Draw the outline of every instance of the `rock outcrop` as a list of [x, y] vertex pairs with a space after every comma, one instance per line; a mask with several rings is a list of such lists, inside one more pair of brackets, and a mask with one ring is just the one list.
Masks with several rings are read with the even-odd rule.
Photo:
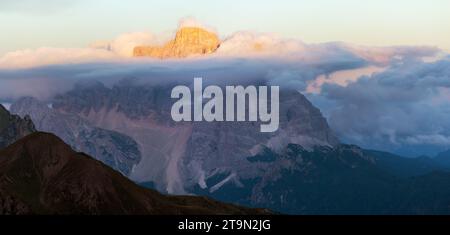
[[[450, 214], [450, 208], [450, 172], [430, 169], [427, 173], [421, 170], [420, 159], [410, 159], [399, 157], [395, 159], [380, 159], [380, 153], [376, 154], [352, 145], [338, 145], [333, 148], [324, 146], [316, 147], [311, 150], [306, 150], [301, 145], [289, 144], [285, 149], [275, 152], [269, 149], [246, 159], [254, 164], [260, 170], [261, 174], [255, 178], [242, 180], [240, 185], [233, 185], [228, 174], [222, 173], [206, 179], [206, 185], [213, 186], [202, 189], [199, 185], [192, 192], [198, 195], [205, 195], [222, 201], [231, 202], [254, 207], [264, 207], [284, 214], [329, 215], [369, 215], [392, 214], [396, 215], [431, 214]], [[391, 169], [406, 166], [412, 171], [420, 170], [424, 174], [411, 177], [398, 177]]]
[[205, 180], [220, 173], [227, 174], [232, 177], [232, 181], [238, 184], [242, 181], [260, 175], [260, 169], [253, 163], [247, 161], [246, 157], [254, 155], [265, 147], [272, 149], [283, 149], [288, 143], [295, 143], [309, 149], [315, 146], [335, 146], [340, 142], [334, 135], [320, 111], [316, 108], [301, 94], [295, 91], [282, 90], [280, 96], [280, 129], [273, 133], [261, 133], [259, 127], [261, 123], [249, 122], [185, 122], [177, 123], [173, 122], [170, 113], [173, 100], [168, 99], [173, 86], [132, 85], [120, 84], [111, 88], [96, 86], [89, 88], [78, 88], [55, 98], [52, 107], [60, 112], [79, 116], [98, 127], [119, 132], [131, 137], [137, 142], [142, 153], [142, 159], [131, 172], [130, 178], [138, 182], [154, 182], [157, 189], [171, 193], [186, 193], [185, 189], [195, 185], [206, 187]]
[[11, 144], [17, 140], [27, 135], [36, 131], [34, 125], [29, 116], [25, 115], [23, 119], [16, 115], [13, 115], [0, 104], [0, 149], [1, 149]]
[[135, 47], [133, 53], [135, 57], [150, 57], [163, 59], [172, 58], [183, 58], [195, 55], [203, 55], [212, 53], [216, 51], [220, 45], [220, 40], [216, 34], [208, 31], [204, 29], [196, 27], [184, 27], [179, 30], [176, 34], [175, 38], [161, 47], [155, 46], [141, 46]]

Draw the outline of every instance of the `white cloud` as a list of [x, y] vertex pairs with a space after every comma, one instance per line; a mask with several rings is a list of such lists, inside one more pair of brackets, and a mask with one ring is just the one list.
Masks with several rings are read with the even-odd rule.
[[0, 68], [12, 69], [15, 68], [27, 68], [47, 65], [56, 64], [85, 63], [88, 62], [95, 62], [100, 60], [104, 61], [105, 60], [117, 59], [117, 55], [109, 51], [103, 49], [87, 48], [45, 48], [20, 50], [18, 51], [7, 53], [4, 56], [0, 57]]
[[[447, 145], [450, 134], [450, 105], [448, 101], [450, 97], [450, 57], [444, 52], [432, 47], [371, 47], [355, 46], [343, 43], [306, 44], [299, 40], [279, 38], [273, 35], [248, 32], [239, 32], [225, 39], [215, 54], [197, 58], [164, 60], [144, 58], [130, 58], [133, 48], [138, 45], [156, 44], [161, 43], [161, 37], [142, 32], [124, 34], [110, 41], [95, 43], [88, 48], [41, 48], [34, 50], [24, 50], [8, 53], [0, 59], [0, 101], [10, 102], [22, 96], [32, 96], [43, 99], [49, 99], [56, 94], [67, 91], [79, 80], [97, 80], [107, 83], [112, 83], [125, 77], [139, 77], [151, 82], [170, 81], [177, 79], [191, 79], [195, 76], [203, 76], [212, 81], [242, 82], [258, 79], [267, 81], [271, 84], [306, 91], [315, 104], [325, 113], [333, 129], [345, 140], [368, 147], [378, 148], [382, 146], [389, 148], [400, 145]], [[191, 25], [195, 23], [187, 21], [179, 25]]]
[[450, 104], [449, 100], [450, 82], [450, 60], [443, 59], [432, 63], [426, 63], [419, 60], [407, 61], [403, 63], [392, 65], [385, 71], [362, 77], [346, 86], [333, 83], [324, 84], [316, 102], [327, 115], [331, 126], [342, 138], [348, 142], [374, 148], [392, 151], [400, 146], [424, 146], [428, 145], [441, 146], [449, 146], [448, 137], [450, 133]]
[[[204, 57], [235, 58], [264, 58], [308, 64], [314, 67], [320, 66], [326, 76], [331, 71], [354, 69], [372, 65], [379, 66], [386, 66], [396, 61], [401, 61], [405, 58], [409, 59], [434, 56], [440, 50], [428, 47], [372, 47], [354, 46], [342, 43], [306, 44], [296, 39], [283, 39], [270, 34], [247, 32], [236, 33], [224, 39], [216, 53]], [[143, 45], [162, 45], [166, 37], [145, 32], [124, 33], [111, 41], [96, 41], [86, 48], [40, 48], [33, 50], [22, 50], [8, 53], [0, 58], [0, 68], [25, 68], [56, 64], [97, 62], [108, 60], [124, 60], [131, 57], [136, 46]], [[189, 26], [206, 27], [194, 19], [187, 18], [180, 21], [180, 27]]]
[[133, 33], [129, 33], [123, 34], [119, 36], [115, 39], [109, 42], [105, 42], [99, 41], [100, 42], [95, 42], [90, 46], [93, 48], [102, 49], [111, 51], [119, 56], [124, 57], [133, 57], [133, 51], [136, 46], [145, 45], [153, 45], [157, 43], [156, 38], [152, 34], [145, 32], [135, 32]]
[[287, 56], [290, 54], [297, 54], [304, 52], [306, 45], [299, 40], [286, 40], [282, 39], [270, 34], [258, 33], [247, 31], [243, 31], [234, 34], [223, 41], [220, 47], [217, 51], [218, 55], [227, 56], [242, 56], [246, 57], [251, 56]]
[[430, 135], [420, 135], [408, 137], [405, 140], [406, 143], [415, 145], [422, 144], [439, 145], [446, 146], [450, 146], [450, 136], [448, 136], [437, 134], [432, 134]]
[[334, 72], [330, 74], [322, 74], [314, 80], [309, 82], [307, 87], [306, 92], [311, 93], [321, 93], [321, 87], [326, 83], [333, 84], [337, 84], [341, 86], [346, 86], [350, 83], [356, 81], [363, 76], [367, 76], [370, 77], [375, 74], [386, 70], [388, 67], [381, 67], [373, 65], [355, 69], [341, 70]]

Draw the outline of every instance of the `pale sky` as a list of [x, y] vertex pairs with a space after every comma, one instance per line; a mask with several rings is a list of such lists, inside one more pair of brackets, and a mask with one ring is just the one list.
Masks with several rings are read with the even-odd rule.
[[363, 1], [359, 0], [249, 0], [242, 1], [224, 0], [209, 1], [205, 0], [170, 0], [160, 1], [136, 0], [0, 0], [0, 56], [6, 52], [27, 48], [50, 47], [84, 47], [95, 41], [112, 39], [122, 33], [138, 31], [146, 31], [154, 33], [168, 32], [176, 29], [179, 20], [184, 17], [191, 16], [217, 29], [221, 37], [240, 30], [250, 30], [274, 33], [282, 37], [298, 38], [308, 43], [335, 41], [341, 41], [358, 44], [383, 46], [390, 45], [424, 45], [437, 46], [446, 50], [450, 50], [450, 0], [367, 0]]

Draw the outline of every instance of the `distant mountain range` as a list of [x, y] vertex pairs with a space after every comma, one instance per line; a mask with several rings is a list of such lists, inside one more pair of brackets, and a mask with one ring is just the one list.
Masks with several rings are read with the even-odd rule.
[[[333, 148], [329, 147], [317, 147], [312, 150], [306, 150], [300, 145], [292, 144], [279, 153], [274, 152], [269, 149], [257, 155], [246, 158], [250, 161], [266, 165], [263, 176], [244, 181], [239, 185], [227, 184], [216, 190], [214, 188], [207, 190], [196, 187], [193, 191], [198, 194], [212, 197], [222, 201], [235, 202], [245, 205], [261, 206], [285, 213], [294, 214], [450, 214], [450, 168], [442, 167], [431, 159], [409, 159], [382, 152], [368, 151], [352, 145], [340, 145]], [[223, 173], [207, 180], [207, 185], [217, 185], [227, 181], [227, 175]]]
[[[443, 164], [445, 157], [433, 158], [424, 157], [411, 159], [384, 152], [362, 149], [357, 146], [340, 144], [320, 112], [299, 92], [283, 89], [280, 94], [280, 130], [274, 133], [260, 133], [258, 123], [244, 122], [235, 123], [217, 122], [174, 123], [170, 117], [170, 96], [171, 84], [158, 86], [137, 83], [133, 80], [125, 80], [111, 87], [107, 87], [100, 83], [76, 86], [73, 90], [55, 97], [52, 101], [52, 108], [32, 98], [23, 98], [11, 106], [11, 111], [23, 117], [27, 115], [36, 120], [36, 130], [51, 131], [78, 150], [86, 152], [121, 172], [135, 182], [171, 194], [195, 194], [252, 207], [268, 208], [282, 213], [297, 214], [450, 214], [450, 166]], [[92, 130], [98, 130], [103, 135], [94, 135]], [[79, 135], [79, 130], [87, 130], [84, 135]], [[108, 154], [96, 150], [107, 149]], [[115, 135], [120, 136], [119, 140], [114, 140]]]
[[[135, 85], [133, 80], [127, 80], [110, 88], [99, 83], [95, 84], [77, 86], [72, 90], [55, 98], [52, 102], [53, 107], [50, 112], [47, 106], [27, 98], [19, 100], [11, 106], [11, 111], [22, 116], [29, 115], [36, 120], [36, 128], [41, 131], [48, 131], [54, 133], [80, 151], [84, 149], [71, 136], [76, 136], [87, 144], [97, 146], [92, 149], [101, 149], [103, 141], [92, 135], [74, 135], [87, 126], [112, 131], [131, 138], [137, 143], [140, 156], [139, 161], [128, 161], [127, 168], [132, 169], [126, 176], [139, 183], [153, 183], [158, 190], [174, 194], [185, 194], [190, 192], [186, 190], [198, 184], [206, 188], [205, 179], [221, 173], [229, 173], [237, 183], [242, 180], [259, 176], [261, 172], [259, 165], [247, 161], [244, 157], [254, 155], [265, 146], [272, 149], [281, 149], [291, 143], [299, 144], [307, 148], [315, 146], [333, 146], [339, 143], [321, 113], [301, 93], [294, 91], [281, 92], [280, 97], [280, 130], [275, 133], [261, 133], [257, 122], [214, 122], [191, 122], [176, 123], [171, 119], [170, 112], [172, 102], [169, 98], [172, 86]], [[97, 159], [107, 159], [98, 151], [88, 152]], [[84, 120], [83, 122], [65, 121], [60, 120]], [[113, 146], [108, 152], [117, 152]], [[116, 156], [112, 159], [123, 159], [124, 157]], [[125, 145], [121, 142], [117, 148]], [[78, 126], [74, 123], [84, 123]]]
[[[85, 154], [73, 151], [70, 147], [53, 134], [38, 132], [31, 133], [24, 138], [20, 138], [24, 132], [17, 125], [27, 123], [32, 127], [31, 122], [11, 115], [1, 106], [2, 128], [2, 134], [5, 128], [20, 130], [16, 132], [17, 136], [10, 136], [11, 132], [5, 132], [9, 135], [0, 138], [12, 137], [11, 142], [16, 139], [20, 139], [0, 151], [0, 214], [156, 214], [269, 214], [268, 210], [251, 209], [218, 202], [204, 197], [186, 196], [166, 196], [152, 190], [146, 189], [137, 185], [109, 167]], [[6, 128], [4, 120], [13, 120]], [[9, 119], [4, 119], [9, 115]]]
[[131, 171], [132, 167], [138, 163], [141, 159], [141, 155], [136, 142], [130, 137], [121, 133], [96, 127], [78, 116], [62, 113], [54, 109], [50, 108], [44, 103], [32, 98], [22, 98], [15, 103], [11, 108], [12, 112], [24, 117], [30, 115], [38, 130], [55, 134], [61, 138], [73, 148], [77, 151], [85, 153], [92, 156], [127, 176]]

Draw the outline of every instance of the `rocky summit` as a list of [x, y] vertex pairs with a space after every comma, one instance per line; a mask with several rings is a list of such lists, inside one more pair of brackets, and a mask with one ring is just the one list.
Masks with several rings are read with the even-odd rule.
[[183, 58], [196, 55], [202, 55], [209, 54], [215, 52], [219, 48], [220, 44], [220, 40], [216, 34], [208, 31], [204, 29], [196, 27], [183, 27], [177, 31], [175, 38], [162, 46], [141, 46], [135, 47], [133, 53], [135, 57], [150, 57], [163, 59], [172, 58]]

